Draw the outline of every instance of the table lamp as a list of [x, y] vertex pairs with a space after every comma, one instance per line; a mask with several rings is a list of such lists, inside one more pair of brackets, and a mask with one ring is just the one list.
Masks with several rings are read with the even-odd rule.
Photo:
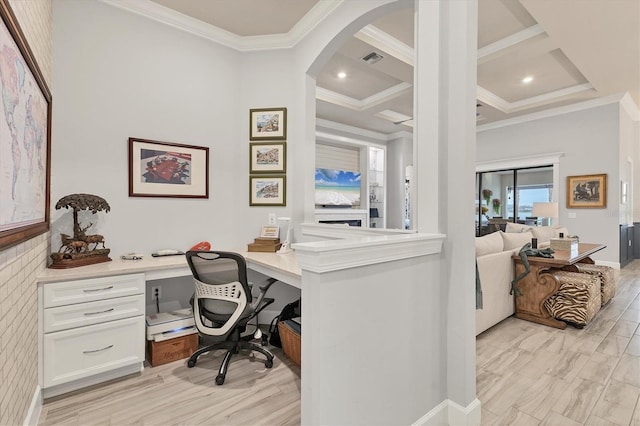
[[556, 202], [533, 202], [532, 215], [534, 216], [544, 218], [549, 218], [548, 225], [551, 225], [552, 218], [557, 218], [559, 214], [558, 203]]
[[291, 218], [287, 217], [280, 217], [276, 220], [288, 223], [287, 224], [287, 227], [284, 240], [282, 243], [281, 248], [276, 252], [279, 254], [284, 254], [292, 252], [291, 245]]

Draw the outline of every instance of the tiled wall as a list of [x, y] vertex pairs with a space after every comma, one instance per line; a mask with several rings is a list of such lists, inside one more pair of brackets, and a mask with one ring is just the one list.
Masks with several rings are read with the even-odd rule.
[[0, 252], [0, 425], [11, 425], [22, 424], [25, 418], [38, 383], [38, 354], [37, 333], [38, 329], [36, 275], [45, 267], [48, 251], [49, 233], [47, 233]]
[[52, 89], [52, 9], [51, 0], [8, 0], [12, 8], [29, 43], [30, 47], [34, 54], [39, 67], [50, 90]]
[[[26, 417], [38, 383], [37, 307], [36, 276], [45, 267], [49, 248], [49, 232], [5, 250], [0, 250], [0, 425], [13, 425], [22, 424]], [[51, 0], [9, 0], [50, 89], [52, 84], [51, 77], [52, 70], [51, 23]]]

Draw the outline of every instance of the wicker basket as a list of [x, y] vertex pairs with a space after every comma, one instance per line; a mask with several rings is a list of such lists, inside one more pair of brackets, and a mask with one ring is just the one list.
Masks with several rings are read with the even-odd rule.
[[282, 344], [282, 348], [285, 355], [294, 363], [299, 366], [301, 366], [301, 335], [294, 330], [286, 321], [280, 321], [278, 324], [279, 333]]

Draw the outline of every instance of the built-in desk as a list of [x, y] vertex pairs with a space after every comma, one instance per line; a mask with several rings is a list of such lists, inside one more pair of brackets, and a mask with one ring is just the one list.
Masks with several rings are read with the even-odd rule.
[[[63, 269], [45, 269], [38, 277], [38, 284], [44, 284], [54, 282], [111, 276], [134, 273], [145, 273], [145, 281], [184, 276], [190, 276], [191, 272], [183, 255], [156, 257], [147, 256], [139, 260], [128, 260], [114, 259], [113, 261], [75, 268]], [[274, 253], [235, 251], [245, 257], [248, 268], [298, 288], [300, 288], [301, 272], [296, 260], [295, 253], [280, 254]]]
[[[156, 257], [149, 256], [139, 260], [126, 260], [118, 259], [108, 262], [67, 269], [45, 269], [38, 277], [38, 309], [39, 383], [46, 398], [141, 371], [145, 357], [145, 281], [192, 275], [184, 255]], [[295, 287], [301, 288], [301, 272], [293, 252], [285, 254], [244, 252], [236, 251], [245, 257], [248, 268]]]

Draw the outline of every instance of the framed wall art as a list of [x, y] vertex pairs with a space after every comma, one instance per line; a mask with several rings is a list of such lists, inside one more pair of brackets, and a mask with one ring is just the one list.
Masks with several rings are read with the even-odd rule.
[[286, 140], [286, 122], [287, 108], [267, 108], [265, 109], [250, 109], [250, 140]]
[[596, 174], [592, 175], [567, 176], [567, 208], [606, 208], [607, 198], [607, 174]]
[[286, 173], [286, 142], [254, 142], [250, 144], [250, 174], [259, 173]]
[[250, 176], [250, 206], [286, 206], [286, 175], [274, 175], [272, 176]]
[[165, 197], [188, 198], [208, 198], [209, 192], [209, 148], [181, 144], [134, 138], [129, 138], [129, 197]]
[[0, 184], [0, 250], [13, 246], [48, 231], [50, 218], [50, 154], [52, 97], [28, 43], [7, 0], [0, 0], [0, 82], [3, 100], [0, 104]]

